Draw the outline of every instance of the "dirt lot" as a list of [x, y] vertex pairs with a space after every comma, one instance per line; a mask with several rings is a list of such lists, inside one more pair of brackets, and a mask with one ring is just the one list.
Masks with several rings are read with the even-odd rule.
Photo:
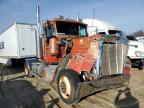
[[23, 73], [23, 69], [21, 68], [1, 67], [0, 72], [0, 81], [1, 79], [0, 86], [0, 108], [144, 108], [144, 70], [140, 71], [137, 69], [132, 68], [131, 77], [129, 88], [114, 89], [101, 92], [87, 97], [77, 104], [73, 106], [70, 106], [65, 104], [60, 100], [58, 95], [56, 91], [55, 91], [47, 84], [45, 84], [33, 78], [34, 79], [25, 78]]

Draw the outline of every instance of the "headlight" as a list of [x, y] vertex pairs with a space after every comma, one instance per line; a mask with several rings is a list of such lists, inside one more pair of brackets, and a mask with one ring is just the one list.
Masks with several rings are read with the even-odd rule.
[[138, 51], [136, 51], [135, 54], [137, 57], [144, 56], [144, 52]]

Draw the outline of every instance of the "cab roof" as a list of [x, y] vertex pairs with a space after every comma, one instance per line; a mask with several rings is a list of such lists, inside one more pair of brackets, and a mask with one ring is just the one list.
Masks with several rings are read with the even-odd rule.
[[81, 21], [79, 21], [71, 19], [65, 19], [55, 18], [51, 20], [47, 20], [47, 21], [52, 22], [58, 22], [71, 23], [79, 24], [87, 26], [87, 24], [86, 24]]

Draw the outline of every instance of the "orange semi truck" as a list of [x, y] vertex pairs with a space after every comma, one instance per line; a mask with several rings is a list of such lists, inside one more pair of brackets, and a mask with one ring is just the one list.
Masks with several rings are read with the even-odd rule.
[[37, 76], [46, 82], [50, 83], [57, 91], [64, 102], [71, 105], [77, 103], [81, 98], [93, 93], [103, 90], [112, 88], [119, 87], [127, 86], [129, 81], [131, 64], [129, 60], [126, 55], [127, 55], [128, 45], [128, 40], [124, 38], [115, 36], [107, 36], [103, 37], [99, 35], [88, 37], [87, 32], [87, 25], [79, 21], [74, 20], [70, 19], [58, 18], [53, 19], [45, 21], [42, 25], [43, 33], [39, 38], [39, 52], [40, 56], [36, 59], [27, 59], [25, 63], [25, 74], [30, 77], [33, 76]]

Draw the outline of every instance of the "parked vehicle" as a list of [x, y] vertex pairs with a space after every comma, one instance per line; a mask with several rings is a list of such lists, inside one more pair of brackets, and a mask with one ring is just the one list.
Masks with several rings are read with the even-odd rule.
[[132, 65], [137, 67], [142, 70], [144, 66], [144, 50], [143, 52], [144, 47], [143, 43], [139, 42], [136, 38], [131, 36], [127, 36], [127, 38], [129, 41], [129, 45], [128, 56], [130, 59], [132, 63]]
[[25, 74], [28, 76], [36, 76], [40, 78], [46, 82], [51, 84], [58, 92], [62, 100], [67, 104], [74, 104], [78, 102], [82, 98], [90, 94], [103, 90], [118, 87], [127, 86], [129, 81], [131, 64], [127, 57], [126, 58], [128, 46], [127, 42], [128, 42], [126, 38], [114, 36], [107, 36], [103, 37], [100, 35], [89, 37], [87, 34], [87, 25], [79, 21], [72, 20], [68, 19], [62, 19], [56, 19], [48, 20], [43, 24], [43, 33], [42, 37], [39, 37], [41, 42], [40, 46], [43, 48], [39, 50], [41, 54], [40, 58], [34, 61], [30, 59], [26, 60], [25, 69]]
[[[89, 36], [97, 34], [110, 35], [123, 36], [123, 32], [117, 27], [113, 25], [99, 20], [93, 19], [83, 19], [83, 22], [87, 24], [88, 24], [88, 32]], [[143, 48], [144, 50], [144, 45], [140, 42], [135, 39], [135, 37], [127, 36], [126, 37], [129, 41], [129, 46], [128, 55], [127, 55], [130, 60], [131, 60], [132, 64], [132, 66], [135, 66], [139, 68], [139, 69], [143, 69], [144, 65], [144, 53]]]
[[9, 27], [5, 31], [0, 34], [0, 63], [9, 64], [10, 66], [13, 62], [14, 65], [15, 63], [20, 61], [24, 61], [24, 59], [29, 58], [36, 57], [36, 25], [31, 24], [19, 23], [15, 23]]
[[87, 28], [89, 36], [91, 36], [97, 34], [109, 35], [109, 34], [113, 35], [111, 34], [115, 35], [119, 35], [118, 36], [122, 35], [122, 31], [116, 26], [106, 22], [95, 19], [84, 19], [81, 21], [89, 26]]

